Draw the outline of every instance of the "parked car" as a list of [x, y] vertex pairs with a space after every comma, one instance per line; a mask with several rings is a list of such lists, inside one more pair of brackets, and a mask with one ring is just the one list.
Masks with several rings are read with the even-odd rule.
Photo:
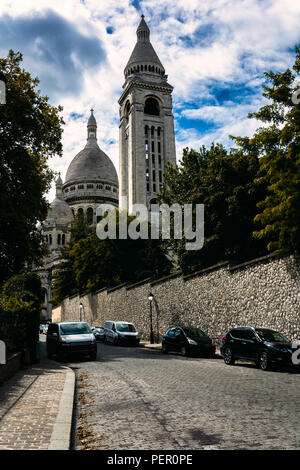
[[120, 321], [106, 321], [104, 327], [104, 341], [109, 342], [115, 344], [129, 344], [137, 346], [139, 345], [140, 339], [139, 334], [135, 327], [133, 323], [126, 322]]
[[99, 341], [103, 341], [104, 339], [104, 329], [103, 327], [99, 327], [95, 326], [97, 327], [91, 327], [92, 332], [97, 340]]
[[55, 355], [62, 359], [69, 355], [74, 354], [89, 355], [91, 359], [95, 360], [97, 356], [97, 346], [96, 339], [89, 326], [86, 322], [60, 322], [56, 323], [50, 323], [47, 334], [46, 342], [47, 354], [49, 358]]
[[253, 361], [259, 367], [264, 370], [269, 370], [273, 365], [288, 366], [293, 366], [292, 359], [293, 351], [291, 341], [281, 333], [272, 329], [264, 328], [242, 327], [235, 327], [228, 331], [222, 338], [220, 351], [224, 358], [224, 362], [229, 365], [233, 364], [237, 360], [242, 360]]
[[168, 353], [170, 351], [178, 351], [184, 356], [195, 354], [211, 357], [215, 357], [215, 346], [209, 336], [199, 328], [179, 326], [175, 326], [168, 329], [162, 338], [162, 349], [164, 353]]

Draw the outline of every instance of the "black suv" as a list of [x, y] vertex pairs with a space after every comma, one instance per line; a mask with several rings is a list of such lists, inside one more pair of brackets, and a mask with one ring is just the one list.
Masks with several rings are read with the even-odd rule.
[[198, 328], [192, 327], [187, 327], [175, 326], [168, 329], [162, 338], [162, 349], [164, 353], [168, 353], [170, 351], [176, 351], [180, 352], [184, 356], [195, 354], [203, 355], [207, 357], [215, 357], [215, 346], [212, 341], [210, 337], [204, 332]]
[[274, 330], [265, 328], [237, 327], [230, 330], [222, 339], [220, 351], [224, 358], [224, 362], [229, 365], [234, 363], [238, 359], [243, 360], [252, 361], [263, 370], [269, 370], [274, 364], [285, 366], [293, 366], [292, 357], [293, 352], [291, 342], [282, 334]]

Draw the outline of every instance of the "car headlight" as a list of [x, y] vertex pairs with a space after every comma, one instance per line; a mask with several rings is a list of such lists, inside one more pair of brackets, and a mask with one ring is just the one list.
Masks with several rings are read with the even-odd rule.
[[189, 344], [194, 345], [198, 345], [198, 343], [190, 338], [187, 338], [187, 339], [189, 343]]

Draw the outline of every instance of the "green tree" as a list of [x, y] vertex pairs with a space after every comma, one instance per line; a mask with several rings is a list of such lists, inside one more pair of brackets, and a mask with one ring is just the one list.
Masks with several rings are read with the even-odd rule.
[[74, 259], [72, 253], [73, 246], [80, 241], [88, 237], [91, 233], [91, 227], [88, 225], [86, 217], [82, 214], [77, 214], [72, 221], [70, 233], [70, 240], [67, 246], [62, 248], [60, 256], [60, 261], [53, 274], [53, 288], [54, 296], [52, 300], [53, 307], [59, 305], [62, 299], [78, 292], [79, 288], [76, 278], [73, 263], [74, 265]]
[[237, 137], [236, 141], [246, 158], [253, 155], [260, 155], [260, 169], [256, 182], [267, 186], [267, 192], [263, 200], [258, 203], [258, 211], [255, 220], [258, 225], [253, 235], [258, 239], [264, 240], [269, 251], [282, 250], [299, 251], [300, 247], [300, 105], [294, 99], [300, 96], [300, 83], [295, 80], [300, 71], [300, 47], [296, 46], [296, 60], [293, 66], [293, 70], [289, 69], [283, 72], [266, 72], [267, 85], [263, 86], [263, 96], [267, 98], [270, 103], [262, 107], [258, 112], [249, 114], [250, 118], [256, 118], [264, 123], [264, 127], [258, 128], [252, 138], [244, 137]]
[[[54, 276], [54, 301], [57, 306], [65, 296], [73, 294], [75, 289], [79, 292], [94, 291], [103, 287], [112, 287], [122, 283], [132, 283], [150, 277], [160, 277], [169, 273], [172, 265], [166, 254], [160, 240], [150, 240], [141, 239], [133, 240], [129, 238], [125, 240], [111, 239], [100, 240], [96, 234], [96, 229], [92, 228], [91, 233], [86, 234], [77, 241], [73, 238], [62, 255], [67, 261], [67, 265], [63, 260], [59, 265]], [[133, 221], [134, 217], [128, 217], [127, 225]], [[117, 211], [117, 235], [119, 224], [119, 217]], [[73, 280], [71, 285], [69, 284], [71, 275]]]
[[42, 96], [37, 87], [39, 82], [38, 78], [32, 78], [28, 72], [21, 68], [22, 55], [11, 50], [6, 58], [0, 59], [0, 79], [5, 83], [6, 91], [6, 104], [0, 106], [0, 285], [11, 276], [21, 270], [24, 266], [33, 262], [37, 264], [46, 252], [45, 246], [40, 233], [37, 229], [37, 222], [45, 219], [48, 207], [45, 194], [49, 188], [53, 175], [47, 164], [47, 159], [55, 154], [61, 155], [62, 150], [61, 139], [63, 121], [58, 113], [63, 108], [49, 106], [48, 97]]
[[40, 279], [36, 273], [28, 273], [22, 274], [14, 275], [3, 284], [0, 294], [0, 309], [7, 311], [6, 317], [8, 321], [10, 311], [14, 318], [14, 324], [1, 325], [0, 332], [1, 337], [7, 342], [9, 353], [16, 351], [20, 351], [25, 348], [29, 349], [32, 362], [36, 361], [37, 344], [39, 337], [39, 328], [41, 310], [41, 306], [44, 298], [44, 294]]
[[197, 251], [186, 251], [185, 246], [185, 240], [171, 240], [168, 244], [170, 250], [176, 254], [179, 267], [185, 272], [198, 268], [205, 267], [228, 259], [233, 261], [240, 262], [258, 256], [264, 252], [264, 245], [251, 237], [254, 227], [253, 219], [256, 213], [256, 204], [264, 195], [264, 185], [255, 185], [254, 180], [257, 175], [259, 164], [257, 155], [249, 155], [245, 157], [241, 151], [232, 151], [228, 153], [221, 144], [212, 144], [209, 150], [203, 146], [199, 152], [184, 148], [182, 161], [180, 165], [168, 168], [165, 175], [165, 182], [160, 200], [170, 205], [174, 203], [185, 204], [204, 204], [204, 224], [205, 240], [203, 248]]

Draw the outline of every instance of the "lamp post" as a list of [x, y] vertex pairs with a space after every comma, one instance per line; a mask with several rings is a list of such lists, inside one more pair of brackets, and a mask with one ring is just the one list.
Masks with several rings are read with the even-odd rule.
[[153, 297], [152, 293], [149, 293], [148, 300], [149, 298], [150, 306], [150, 344], [153, 344], [154, 342], [153, 326], [152, 317], [152, 305]]
[[83, 305], [81, 301], [79, 305], [80, 315], [80, 321], [82, 321], [82, 313]]

